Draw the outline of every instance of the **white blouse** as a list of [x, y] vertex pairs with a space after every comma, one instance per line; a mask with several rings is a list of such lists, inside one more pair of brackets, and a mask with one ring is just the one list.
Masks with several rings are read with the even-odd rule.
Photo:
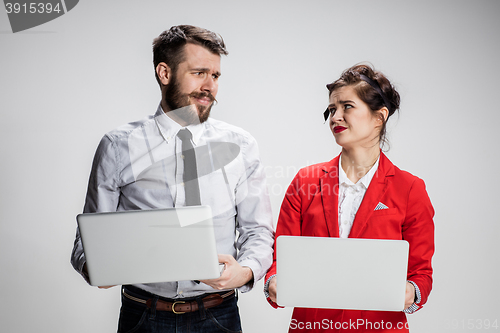
[[353, 224], [356, 213], [359, 208], [364, 196], [373, 177], [378, 168], [380, 156], [370, 170], [355, 184], [348, 178], [341, 165], [342, 155], [340, 155], [339, 162], [339, 192], [338, 209], [339, 215], [338, 219], [339, 225], [339, 238], [348, 238], [350, 232]]

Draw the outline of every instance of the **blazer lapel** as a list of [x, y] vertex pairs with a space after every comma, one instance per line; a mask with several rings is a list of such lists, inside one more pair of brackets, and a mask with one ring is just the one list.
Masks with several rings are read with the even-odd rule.
[[338, 175], [339, 155], [331, 161], [323, 166], [320, 177], [320, 186], [322, 203], [329, 237], [339, 237], [338, 216], [338, 203], [339, 181]]
[[371, 181], [355, 217], [352, 228], [349, 235], [349, 238], [359, 238], [365, 228], [367, 223], [374, 211], [376, 206], [381, 200], [386, 191], [391, 178], [394, 174], [394, 166], [382, 152], [381, 152], [378, 170], [376, 172]]

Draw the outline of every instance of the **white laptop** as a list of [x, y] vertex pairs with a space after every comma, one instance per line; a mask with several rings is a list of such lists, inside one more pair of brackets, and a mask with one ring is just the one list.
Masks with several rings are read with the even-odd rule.
[[277, 303], [282, 306], [316, 308], [399, 311], [404, 310], [409, 245], [407, 241], [395, 240], [347, 239], [323, 237], [281, 236], [277, 240]]
[[166, 209], [82, 214], [76, 216], [81, 235], [91, 285], [98, 286], [163, 282], [172, 281], [210, 279], [219, 277], [220, 273], [213, 226], [211, 208], [207, 206], [192, 206], [186, 207]]

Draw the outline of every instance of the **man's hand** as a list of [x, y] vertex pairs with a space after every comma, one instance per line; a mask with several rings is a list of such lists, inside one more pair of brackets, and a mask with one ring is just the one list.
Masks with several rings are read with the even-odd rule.
[[270, 280], [269, 285], [268, 291], [271, 301], [273, 301], [275, 303], [277, 303], [277, 286], [276, 277], [274, 277]]
[[415, 299], [415, 289], [414, 285], [408, 282], [406, 284], [405, 304], [405, 309], [406, 309], [412, 305], [414, 303]]
[[[88, 279], [88, 271], [86, 263], [84, 263], [84, 265], [82, 269], [83, 273], [87, 276]], [[111, 285], [109, 286], [98, 286], [99, 289], [108, 289], [114, 287], [115, 287], [115, 285]]]
[[243, 267], [235, 260], [233, 256], [230, 255], [218, 254], [219, 263], [224, 263], [225, 267], [220, 277], [216, 279], [204, 280], [200, 281], [206, 284], [217, 290], [232, 289], [240, 287], [246, 284], [253, 279], [253, 274], [252, 270], [248, 267]]

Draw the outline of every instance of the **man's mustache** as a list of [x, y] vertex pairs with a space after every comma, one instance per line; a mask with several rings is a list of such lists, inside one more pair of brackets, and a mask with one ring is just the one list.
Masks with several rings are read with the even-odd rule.
[[193, 92], [188, 95], [189, 97], [198, 98], [203, 98], [207, 97], [209, 98], [211, 102], [217, 101], [213, 95], [209, 92]]

